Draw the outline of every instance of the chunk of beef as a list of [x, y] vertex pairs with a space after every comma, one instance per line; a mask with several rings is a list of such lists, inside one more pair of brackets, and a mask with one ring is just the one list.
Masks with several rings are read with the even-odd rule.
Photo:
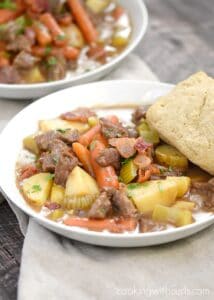
[[109, 144], [117, 149], [120, 155], [124, 158], [128, 158], [133, 156], [136, 152], [135, 146], [136, 140], [133, 138], [123, 137], [125, 138], [112, 138], [109, 140]]
[[102, 150], [96, 160], [99, 165], [103, 167], [111, 166], [115, 168], [117, 171], [120, 167], [120, 156], [117, 150], [113, 148], [107, 148]]
[[87, 122], [89, 117], [94, 117], [97, 115], [93, 111], [87, 108], [76, 108], [78, 109], [68, 112], [67, 112], [61, 115], [61, 118], [68, 121], [74, 121], [83, 122], [83, 123]]
[[124, 137], [128, 137], [128, 130], [124, 127], [123, 127], [121, 123], [118, 123], [116, 124], [107, 119], [103, 118], [101, 118], [101, 129], [102, 133], [107, 139], [114, 138]]
[[44, 206], [48, 208], [48, 209], [53, 211], [62, 207], [61, 206], [59, 203], [53, 202], [46, 202]]
[[161, 231], [165, 229], [166, 229], [166, 225], [164, 224], [159, 223], [154, 221], [151, 219], [147, 218], [143, 216], [142, 216], [139, 221], [139, 229], [141, 233], [152, 232], [157, 231]]
[[48, 9], [52, 14], [56, 15], [60, 14], [63, 10], [63, 7], [66, 1], [64, 0], [50, 0], [52, 1], [48, 1]]
[[70, 173], [73, 169], [74, 167], [78, 165], [78, 159], [74, 156], [68, 153], [62, 153], [60, 156], [58, 161], [56, 165], [55, 172], [55, 177], [54, 179], [55, 183], [64, 187], [66, 184], [67, 179]]
[[163, 179], [167, 177], [168, 176], [184, 176], [184, 174], [181, 170], [173, 168], [167, 168], [167, 167], [156, 164], [153, 166], [156, 166], [159, 170], [159, 174], [153, 175], [152, 174], [151, 179], [155, 179], [153, 180], [159, 179]]
[[96, 200], [91, 207], [88, 213], [88, 217], [90, 218], [99, 219], [103, 219], [107, 217], [110, 212], [112, 208], [110, 200], [110, 198], [109, 194], [105, 191], [103, 191]]
[[142, 118], [145, 118], [147, 110], [148, 110], [149, 106], [150, 105], [144, 105], [137, 107], [135, 111], [133, 112], [132, 117], [132, 121], [134, 124], [138, 124]]
[[30, 42], [32, 46], [33, 45], [36, 43], [36, 35], [34, 30], [32, 29], [34, 28], [28, 27], [25, 29], [25, 35]]
[[[73, 144], [72, 143], [77, 141], [79, 137], [79, 133], [78, 130], [66, 130], [65, 132], [59, 131], [49, 131], [43, 134], [41, 134], [35, 137], [36, 142], [40, 151], [47, 151], [53, 148], [54, 146], [52, 142], [52, 141], [57, 140], [61, 141], [69, 145]], [[61, 143], [62, 142], [55, 142], [59, 145], [63, 145], [63, 148], [66, 146]]]
[[134, 127], [129, 126], [125, 128], [128, 130], [128, 137], [133, 138], [137, 138], [139, 135], [135, 127]]
[[135, 148], [139, 153], [144, 154], [150, 154], [151, 156], [153, 149], [153, 145], [150, 143], [145, 142], [142, 137], [138, 137], [140, 138], [137, 138], [135, 145]]
[[18, 68], [25, 69], [29, 69], [33, 67], [39, 60], [40, 59], [36, 57], [25, 51], [21, 51], [15, 58], [13, 64]]
[[22, 51], [22, 50], [30, 52], [31, 48], [31, 41], [24, 35], [18, 35], [16, 38], [8, 43], [6, 49], [10, 51], [19, 52], [17, 51]]
[[113, 195], [112, 200], [113, 207], [120, 216], [127, 217], [136, 217], [137, 215], [137, 211], [134, 205], [131, 200], [127, 197], [126, 192], [122, 189], [120, 190], [115, 190]]
[[39, 161], [41, 165], [42, 171], [45, 172], [49, 172], [54, 173], [55, 171], [56, 164], [56, 160], [52, 154], [52, 153], [47, 152], [43, 152], [39, 159]]
[[193, 182], [192, 184], [191, 193], [201, 195], [203, 200], [203, 205], [205, 209], [214, 210], [214, 177], [207, 182]]
[[35, 137], [35, 140], [40, 151], [45, 151], [50, 150], [49, 147], [50, 142], [56, 139], [59, 139], [60, 137], [60, 133], [55, 131], [49, 131], [43, 134], [41, 134]]
[[75, 142], [78, 141], [80, 135], [78, 130], [66, 130], [65, 132], [61, 132], [60, 135], [60, 139], [66, 143], [66, 144], [71, 145]]
[[56, 168], [56, 166], [62, 154], [67, 153], [70, 155], [70, 149], [65, 143], [58, 139], [54, 139], [48, 140], [47, 138], [46, 142], [44, 139], [43, 144], [40, 144], [40, 148], [42, 146], [43, 148], [41, 149], [45, 149], [48, 151], [43, 153], [42, 154], [40, 158], [39, 161], [41, 164], [42, 170], [46, 172], [54, 172]]
[[87, 53], [88, 57], [94, 60], [101, 61], [99, 62], [104, 63], [106, 62], [107, 52], [105, 49], [105, 47], [101, 45], [94, 45], [90, 47]]
[[13, 21], [8, 22], [2, 26], [0, 30], [1, 38], [3, 40], [7, 42], [8, 43], [12, 42], [12, 43], [16, 41], [17, 36], [23, 31], [23, 26], [22, 22], [17, 22], [17, 20], [13, 20]]
[[10, 84], [21, 83], [22, 81], [20, 75], [15, 67], [11, 66], [0, 67], [0, 83]]
[[45, 0], [24, 0], [25, 3], [29, 10], [33, 11], [35, 13], [41, 13], [47, 11], [49, 8], [49, 2], [53, 2], [54, 0], [49, 1]]
[[152, 161], [152, 159], [144, 154], [137, 154], [137, 155], [134, 159], [135, 166], [136, 164], [140, 169], [144, 169], [144, 170], [151, 165]]
[[50, 141], [49, 145], [49, 149], [55, 161], [58, 162], [59, 159], [62, 153], [71, 153], [72, 155], [71, 150], [63, 141], [57, 139], [55, 140]]
[[59, 80], [65, 78], [67, 69], [66, 61], [63, 56], [59, 56], [55, 57], [49, 57], [47, 60], [47, 70], [46, 68], [48, 80], [53, 81]]
[[36, 166], [31, 164], [29, 164], [21, 168], [19, 177], [20, 181], [24, 181], [23, 180], [28, 178], [36, 174], [37, 172], [38, 174], [38, 170]]

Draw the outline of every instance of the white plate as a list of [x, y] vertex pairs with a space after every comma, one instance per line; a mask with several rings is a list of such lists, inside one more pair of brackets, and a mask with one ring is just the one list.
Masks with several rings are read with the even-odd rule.
[[89, 82], [97, 80], [103, 77], [109, 73], [119, 65], [136, 47], [142, 40], [147, 28], [148, 24], [148, 15], [146, 7], [143, 0], [117, 0], [121, 5], [126, 8], [130, 16], [133, 30], [130, 42], [126, 49], [122, 53], [116, 57], [110, 62], [92, 71], [75, 76], [74, 77], [52, 82], [43, 83], [37, 84], [0, 84], [0, 97], [5, 98], [9, 98], [19, 100], [37, 98], [41, 97], [64, 88]]
[[[55, 117], [62, 113], [80, 106], [84, 106], [91, 107], [99, 105], [109, 106], [117, 104], [119, 105], [126, 104], [141, 104], [152, 103], [159, 96], [167, 93], [172, 87], [172, 85], [161, 83], [141, 81], [133, 81], [122, 80], [118, 81], [107, 81], [83, 85], [71, 88], [49, 95], [30, 105], [13, 118], [1, 134], [0, 139], [0, 185], [3, 192], [12, 202], [28, 215], [34, 218], [37, 222], [53, 231], [69, 238], [93, 244], [99, 245], [123, 247], [145, 246], [164, 243], [186, 237], [201, 230], [214, 222], [214, 216], [208, 213], [203, 213], [199, 215], [196, 223], [181, 228], [171, 229], [160, 232], [140, 234], [136, 233], [126, 234], [116, 234], [93, 232], [78, 228], [73, 228], [47, 220], [36, 213], [28, 206], [20, 194], [15, 183], [15, 165], [19, 151], [21, 150], [23, 138], [37, 130], [38, 120]], [[116, 111], [123, 119], [127, 118], [129, 110], [125, 110], [117, 109]], [[102, 110], [102, 114], [109, 113]]]

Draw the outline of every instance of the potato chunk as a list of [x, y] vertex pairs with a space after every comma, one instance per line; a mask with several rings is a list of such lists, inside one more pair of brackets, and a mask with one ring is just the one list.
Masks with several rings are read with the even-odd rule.
[[28, 135], [30, 136], [25, 137], [23, 141], [23, 144], [24, 148], [37, 155], [39, 154], [39, 149], [37, 144], [35, 140], [35, 135]]
[[73, 122], [60, 119], [61, 118], [56, 118], [58, 119], [41, 120], [39, 123], [39, 129], [43, 132], [60, 129], [64, 130], [67, 129], [77, 129], [81, 134], [89, 129], [89, 127], [88, 123]]
[[92, 204], [99, 194], [99, 189], [97, 184], [93, 177], [91, 177], [88, 173], [78, 166], [76, 166], [72, 171], [67, 179], [65, 193], [64, 208], [69, 209], [88, 209]]
[[86, 5], [93, 13], [98, 14], [104, 11], [107, 6], [109, 5], [110, 1], [111, 0], [86, 0]]
[[54, 183], [51, 191], [50, 200], [51, 202], [61, 204], [59, 205], [63, 204], [65, 192], [65, 189], [61, 186]]
[[24, 77], [27, 83], [31, 84], [32, 83], [38, 83], [45, 82], [46, 80], [42, 73], [41, 72], [38, 66], [36, 66], [34, 67], [25, 73]]
[[165, 164], [163, 165], [169, 166], [183, 170], [187, 170], [188, 166], [188, 161], [186, 157], [175, 148], [169, 145], [165, 144], [158, 146], [155, 150], [155, 154], [157, 161], [161, 164]]
[[176, 226], [178, 227], [187, 225], [193, 223], [193, 219], [192, 214], [189, 210], [182, 209], [174, 207], [168, 207], [161, 205], [156, 205], [153, 212], [152, 217], [152, 219], [156, 221], [163, 222], [171, 223]]
[[74, 24], [72, 24], [70, 25], [62, 28], [65, 34], [68, 39], [68, 41], [69, 45], [70, 45], [77, 48], [83, 48], [85, 44], [84, 38], [81, 32], [78, 27]]
[[186, 209], [191, 211], [195, 209], [196, 205], [194, 202], [179, 200], [180, 201], [176, 201], [176, 203], [172, 206], [175, 207], [182, 209]]
[[131, 184], [127, 186], [127, 188], [128, 196], [131, 197], [139, 212], [144, 213], [151, 213], [154, 209], [157, 204], [161, 204], [166, 206], [170, 206], [174, 204], [176, 199], [177, 193], [177, 186], [176, 182], [171, 180], [166, 179], [164, 180], [153, 180], [146, 182], [142, 184]]
[[189, 177], [183, 176], [178, 177], [174, 176], [170, 176], [166, 178], [168, 179], [166, 180], [171, 180], [175, 182], [177, 186], [177, 197], [180, 198], [184, 196], [188, 191], [190, 187], [191, 181], [191, 179]]
[[22, 188], [24, 196], [28, 202], [29, 201], [32, 205], [38, 206], [41, 206], [47, 201], [50, 194], [51, 189], [53, 181], [52, 177], [50, 173], [41, 173], [34, 175], [24, 181]]

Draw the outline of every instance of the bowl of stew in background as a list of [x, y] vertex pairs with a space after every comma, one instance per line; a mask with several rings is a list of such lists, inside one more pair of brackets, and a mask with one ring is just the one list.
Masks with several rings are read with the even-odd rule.
[[[0, 97], [18, 99], [28, 99], [37, 98], [66, 87], [96, 80], [107, 74], [115, 68], [132, 52], [142, 39], [146, 31], [148, 23], [148, 14], [144, 2], [140, 0], [131, 1], [127, 0], [106, 0], [102, 1], [104, 6], [99, 7], [100, 1], [94, 0], [88, 0], [82, 1], [76, 0], [64, 1], [65, 4], [62, 13], [52, 13], [49, 8], [40, 12], [38, 7], [33, 6], [34, 1], [29, 4], [31, 8], [25, 8], [11, 20], [6, 15], [4, 23], [0, 18], [0, 39], [2, 50], [3, 65], [0, 69]], [[9, 1], [12, 5], [9, 10], [11, 14], [17, 14], [13, 7], [14, 1]], [[12, 41], [8, 42], [11, 37], [5, 29], [9, 25], [9, 33], [12, 33]], [[87, 14], [87, 16], [82, 15], [82, 8]], [[14, 38], [14, 23], [16, 28], [16, 33]], [[35, 40], [34, 42], [28, 42], [31, 38]], [[89, 19], [92, 23], [87, 23]], [[44, 1], [47, 5], [48, 1]]]

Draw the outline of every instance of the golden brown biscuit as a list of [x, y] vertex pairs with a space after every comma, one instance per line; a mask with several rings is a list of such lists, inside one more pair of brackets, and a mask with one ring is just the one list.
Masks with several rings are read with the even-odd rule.
[[167, 95], [159, 98], [156, 103], [151, 106], [148, 111], [146, 116], [149, 124], [158, 131], [162, 139], [175, 147], [191, 161], [214, 176], [214, 79], [210, 77], [204, 72], [198, 72], [179, 84]]

